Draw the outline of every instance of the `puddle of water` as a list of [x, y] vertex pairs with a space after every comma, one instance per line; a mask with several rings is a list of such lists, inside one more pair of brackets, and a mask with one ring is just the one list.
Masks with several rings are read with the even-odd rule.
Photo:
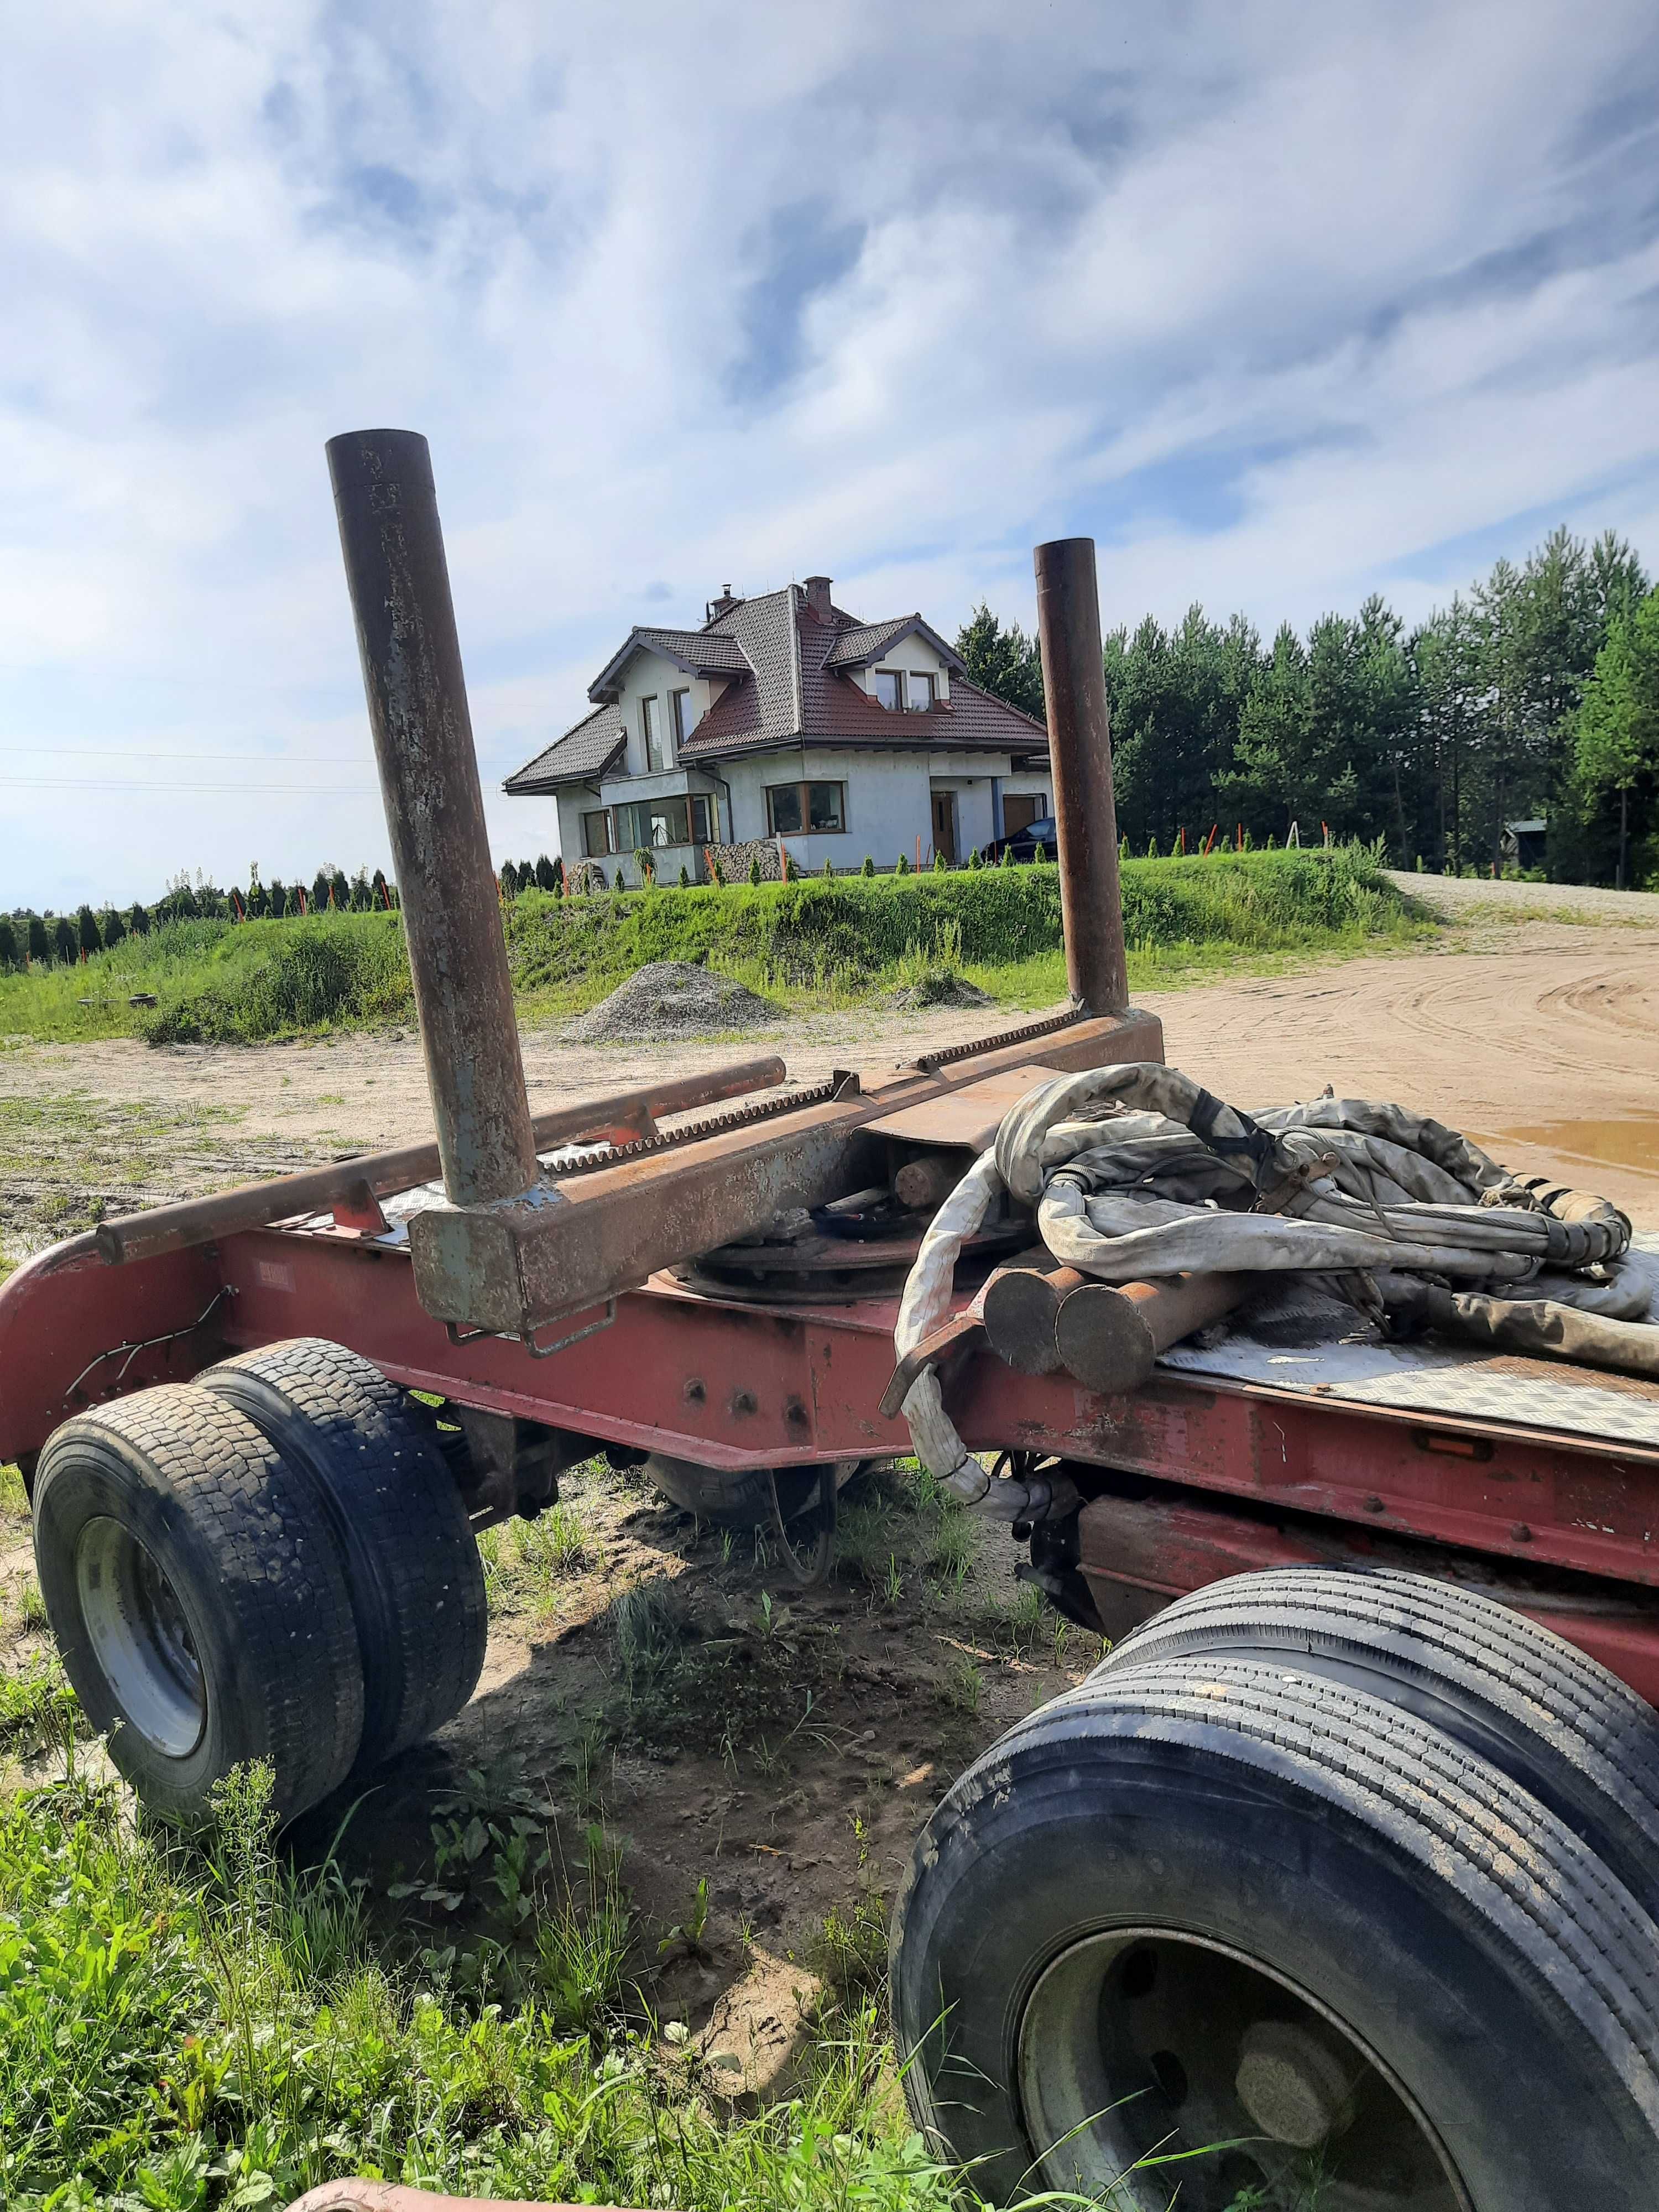
[[1659, 1175], [1659, 1118], [1613, 1121], [1569, 1121], [1511, 1128], [1489, 1134], [1468, 1133], [1473, 1142], [1507, 1166], [1523, 1167], [1525, 1148], [1532, 1148], [1565, 1158], [1615, 1165], [1640, 1173]]

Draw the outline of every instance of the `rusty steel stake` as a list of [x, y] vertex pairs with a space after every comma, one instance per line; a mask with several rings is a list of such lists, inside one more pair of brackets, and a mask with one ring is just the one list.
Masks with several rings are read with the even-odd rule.
[[428, 443], [419, 433], [374, 428], [334, 437], [326, 447], [410, 957], [446, 1193], [455, 1206], [476, 1206], [519, 1196], [538, 1184], [538, 1168], [516, 1024], [496, 882], [490, 861], [481, 792]]
[[1109, 735], [1093, 540], [1081, 538], [1047, 542], [1035, 548], [1039, 637], [1050, 744], [1061, 905], [1068, 984], [1074, 997], [1097, 1017], [1122, 1013], [1128, 1004]]

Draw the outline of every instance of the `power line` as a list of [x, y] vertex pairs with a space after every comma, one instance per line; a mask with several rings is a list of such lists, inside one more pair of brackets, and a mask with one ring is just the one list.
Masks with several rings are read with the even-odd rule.
[[[326, 756], [260, 755], [238, 750], [177, 751], [130, 746], [91, 747], [59, 745], [45, 738], [26, 744], [0, 744], [0, 753], [38, 757], [45, 753], [54, 759], [71, 757], [236, 762], [242, 764], [279, 764], [339, 766], [351, 764], [340, 754]], [[480, 750], [486, 755], [491, 750], [487, 744]]]
[[346, 796], [379, 796], [378, 787], [319, 787], [241, 782], [228, 785], [152, 781], [60, 779], [0, 776], [0, 786], [39, 789], [70, 789], [92, 796], [103, 792], [152, 792], [167, 795], [183, 793], [240, 795], [253, 793], [309, 798]]
[[36, 756], [45, 753], [53, 757], [111, 757], [185, 761], [283, 762], [296, 764], [340, 766], [344, 760], [342, 755], [314, 757], [286, 755], [265, 756], [233, 750], [179, 751], [134, 746], [60, 746], [50, 739], [41, 739], [28, 744], [0, 744], [0, 753]]

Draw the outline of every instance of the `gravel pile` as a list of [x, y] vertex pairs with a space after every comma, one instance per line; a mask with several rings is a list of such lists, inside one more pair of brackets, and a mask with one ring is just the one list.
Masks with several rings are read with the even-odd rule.
[[569, 1041], [585, 1042], [651, 1042], [669, 1035], [704, 1035], [772, 1025], [783, 1018], [782, 1010], [733, 980], [691, 963], [660, 961], [641, 968], [613, 993], [568, 1025], [562, 1033]]
[[894, 991], [886, 997], [883, 1003], [892, 1009], [970, 1008], [991, 1005], [990, 995], [963, 977], [949, 971], [926, 974], [917, 981]]

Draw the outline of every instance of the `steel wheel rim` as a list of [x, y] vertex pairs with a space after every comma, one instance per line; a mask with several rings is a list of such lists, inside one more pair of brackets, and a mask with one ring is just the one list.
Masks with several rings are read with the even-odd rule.
[[[1452, 2160], [1421, 2107], [1378, 2054], [1306, 1990], [1247, 1953], [1186, 1929], [1138, 1927], [1100, 1931], [1067, 1948], [1040, 1975], [1023, 2007], [1017, 2034], [1017, 2091], [1027, 2135], [1037, 2155], [1029, 2181], [1087, 2193], [1121, 2212], [1162, 2212], [1176, 2189], [1183, 2212], [1224, 2212], [1244, 2191], [1276, 2212], [1474, 2212]], [[1222, 2145], [1213, 2154], [1133, 2170], [1138, 2160], [1200, 2150]]]
[[199, 1745], [207, 1724], [207, 1698], [203, 1670], [178, 1594], [152, 1555], [131, 1531], [111, 1517], [99, 1516], [85, 1524], [76, 1545], [76, 1576], [80, 1609], [88, 1639], [125, 1724], [154, 1749], [170, 1758], [183, 1759]]

